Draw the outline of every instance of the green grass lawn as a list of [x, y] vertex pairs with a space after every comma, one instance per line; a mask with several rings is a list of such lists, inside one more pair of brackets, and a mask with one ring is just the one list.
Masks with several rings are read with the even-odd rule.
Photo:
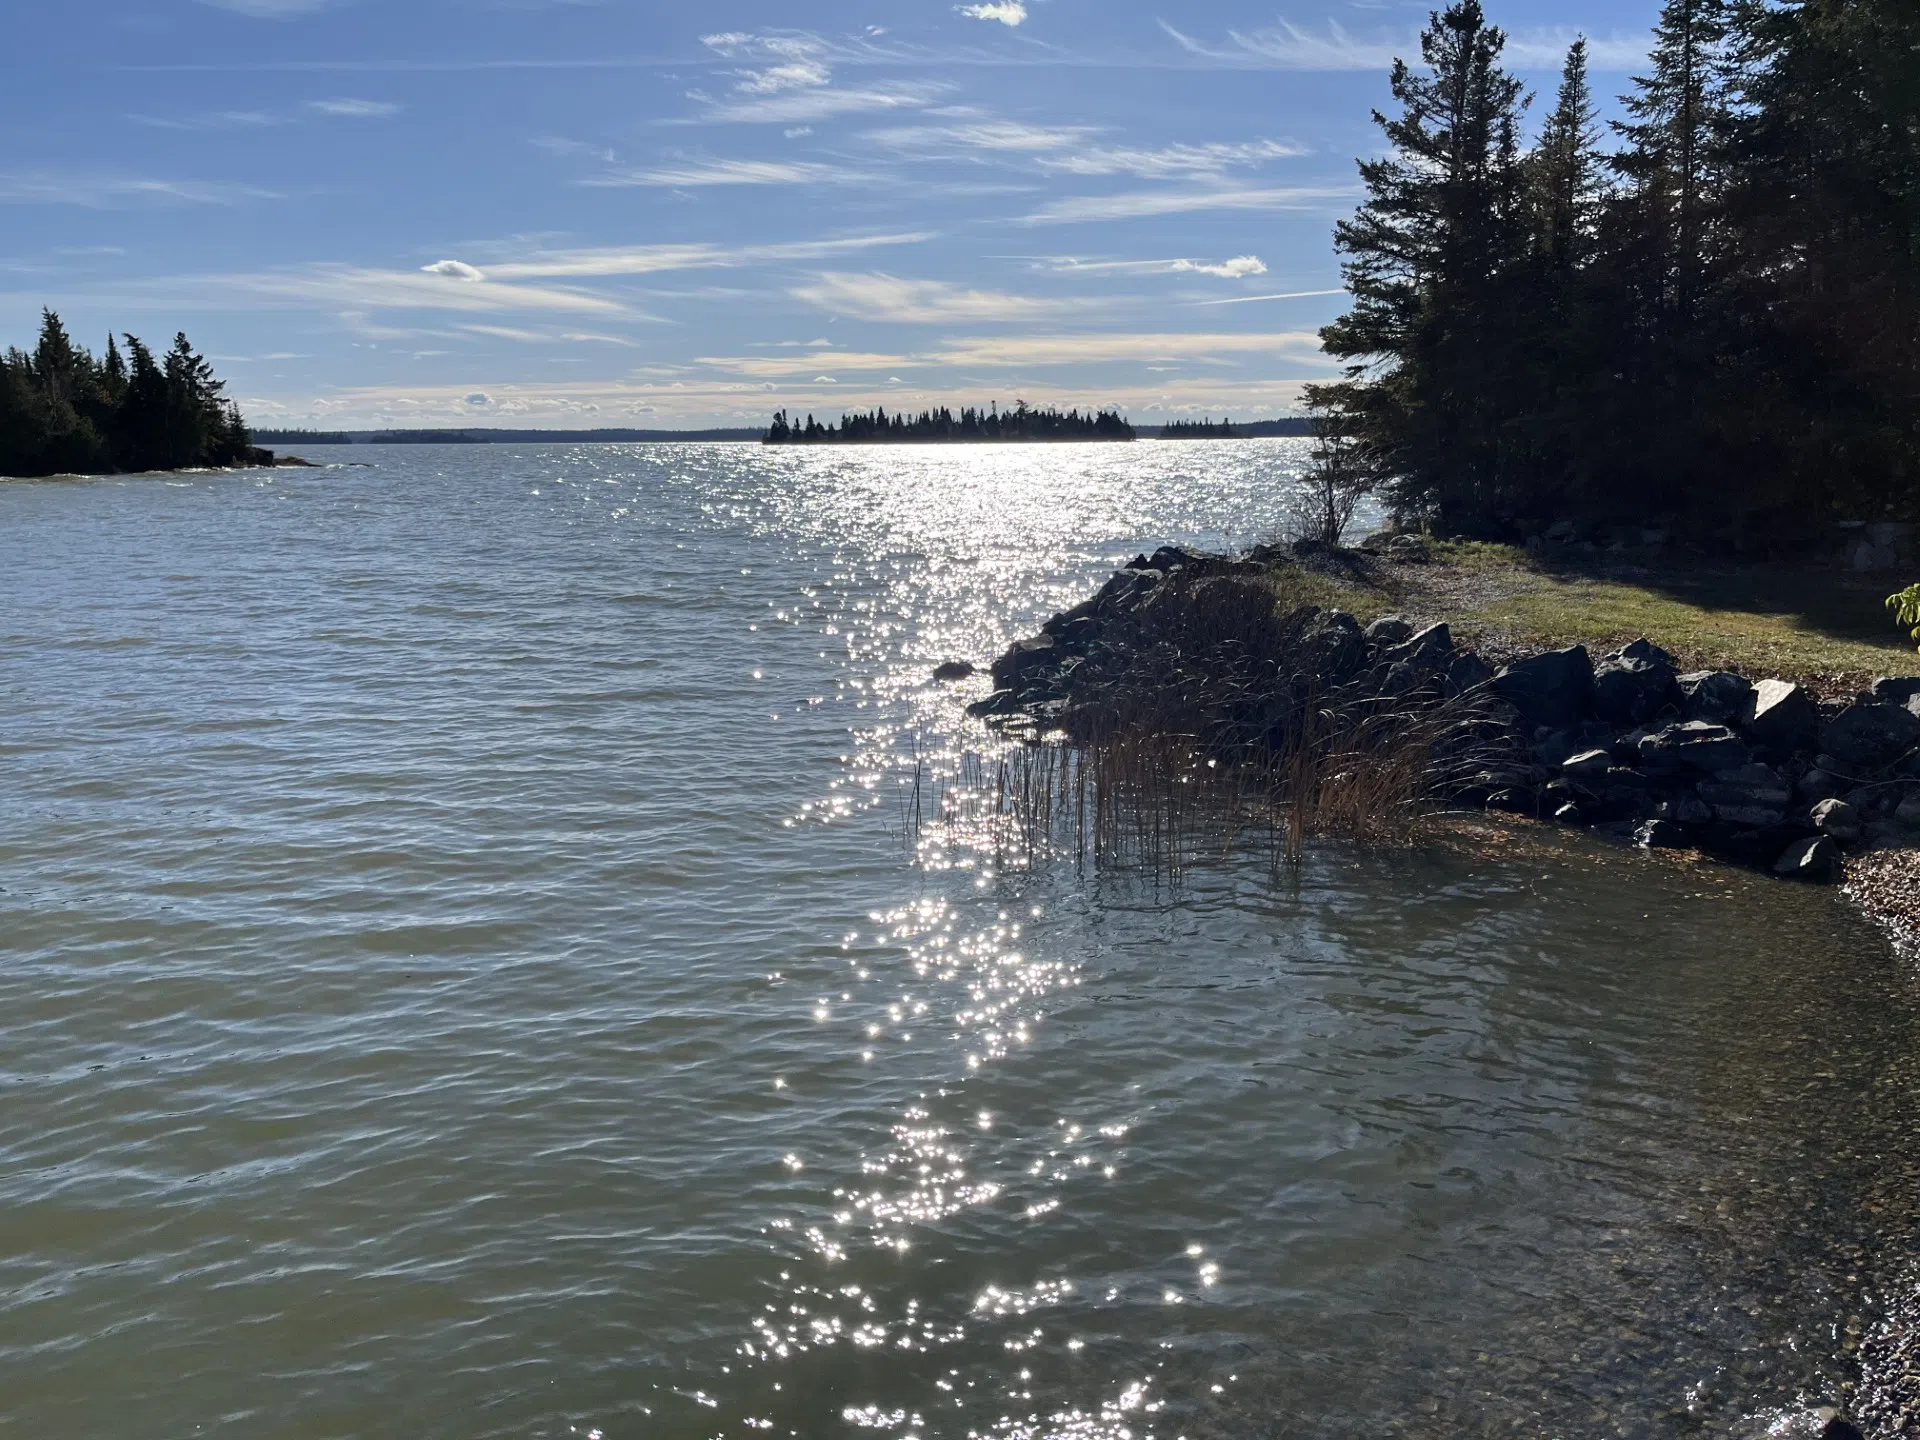
[[1333, 562], [1309, 572], [1292, 566], [1275, 573], [1285, 602], [1337, 604], [1366, 620], [1397, 610], [1419, 619], [1448, 619], [1460, 638], [1485, 649], [1491, 657], [1585, 642], [1599, 654], [1643, 635], [1672, 652], [1685, 668], [1732, 668], [1753, 678], [1779, 676], [1808, 682], [1827, 694], [1855, 690], [1880, 674], [1920, 674], [1920, 659], [1884, 606], [1884, 597], [1907, 581], [1780, 565], [1733, 566], [1675, 563], [1614, 563], [1604, 560], [1575, 565], [1537, 561], [1511, 546], [1440, 543], [1431, 565], [1392, 565], [1369, 561]]

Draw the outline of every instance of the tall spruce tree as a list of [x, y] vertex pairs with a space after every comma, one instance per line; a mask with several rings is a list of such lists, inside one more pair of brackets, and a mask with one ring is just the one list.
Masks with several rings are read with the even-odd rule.
[[1327, 352], [1350, 363], [1344, 381], [1309, 388], [1309, 402], [1356, 439], [1369, 464], [1390, 478], [1395, 503], [1450, 530], [1498, 525], [1519, 500], [1524, 468], [1514, 446], [1511, 363], [1518, 358], [1505, 297], [1514, 263], [1526, 253], [1526, 224], [1518, 126], [1526, 102], [1520, 83], [1500, 66], [1505, 35], [1487, 23], [1479, 0], [1460, 0], [1432, 16], [1421, 37], [1422, 71], [1396, 60], [1389, 83], [1401, 113], [1373, 115], [1392, 148], [1388, 156], [1359, 162], [1367, 198], [1353, 218], [1337, 225], [1335, 238], [1354, 308], [1321, 332]]
[[1600, 175], [1604, 159], [1599, 146], [1598, 112], [1592, 98], [1588, 74], [1588, 43], [1582, 36], [1569, 47], [1555, 104], [1528, 164], [1534, 210], [1536, 243], [1554, 271], [1564, 274], [1577, 270], [1590, 259], [1598, 216]]

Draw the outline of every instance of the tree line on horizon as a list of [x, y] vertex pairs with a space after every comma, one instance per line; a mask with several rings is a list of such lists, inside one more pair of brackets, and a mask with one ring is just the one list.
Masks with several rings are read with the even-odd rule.
[[1374, 112], [1388, 150], [1359, 164], [1365, 200], [1335, 231], [1352, 309], [1321, 332], [1325, 350], [1346, 365], [1341, 379], [1306, 391], [1323, 443], [1382, 488], [1402, 517], [1447, 533], [1516, 539], [1545, 519], [1676, 519], [1745, 546], [1804, 544], [1826, 519], [1920, 518], [1920, 3], [1907, 0], [1666, 0], [1644, 74], [1633, 79], [1620, 121], [1599, 125], [1582, 38], [1568, 53], [1555, 101], [1529, 146], [1521, 133], [1530, 97], [1501, 63], [1504, 40], [1476, 0], [1459, 0], [1433, 15], [1421, 38], [1421, 67], [1397, 61], [1389, 77], [1395, 112]]
[[27, 477], [67, 473], [116, 473], [228, 465], [248, 459], [253, 444], [245, 422], [206, 359], [195, 351], [182, 332], [161, 357], [131, 333], [123, 335], [125, 356], [111, 334], [101, 358], [73, 342], [56, 314], [47, 310], [34, 351], [11, 348], [0, 357], [0, 475]]
[[1159, 434], [1162, 439], [1210, 438], [1244, 438], [1244, 432], [1234, 426], [1228, 416], [1216, 423], [1206, 416], [1198, 420], [1177, 420], [1168, 422], [1161, 427]]
[[931, 408], [912, 418], [902, 414], [888, 415], [882, 406], [868, 413], [843, 414], [837, 424], [821, 424], [809, 413], [802, 422], [791, 419], [785, 410], [778, 411], [762, 442], [769, 444], [949, 442], [1031, 440], [1134, 440], [1134, 428], [1116, 411], [1061, 411], [1055, 408], [1031, 408], [1023, 401], [1004, 411], [995, 402], [986, 410], [963, 408], [957, 415], [948, 407]]

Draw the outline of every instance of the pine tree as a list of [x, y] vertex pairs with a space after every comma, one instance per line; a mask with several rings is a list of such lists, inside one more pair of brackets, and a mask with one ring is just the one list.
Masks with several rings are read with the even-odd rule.
[[1518, 121], [1526, 103], [1521, 84], [1499, 66], [1505, 35], [1487, 24], [1479, 0], [1459, 0], [1432, 18], [1421, 38], [1423, 74], [1397, 60], [1389, 81], [1400, 115], [1373, 115], [1392, 147], [1390, 155], [1359, 163], [1367, 198], [1354, 217], [1335, 228], [1353, 310], [1321, 332], [1327, 352], [1351, 363], [1345, 382], [1309, 388], [1309, 402], [1365, 448], [1369, 463], [1393, 476], [1396, 503], [1447, 528], [1482, 528], [1513, 508], [1520, 474], [1510, 449], [1512, 335], [1502, 293], [1525, 250], [1524, 186], [1518, 150]]
[[1564, 274], [1583, 266], [1591, 256], [1599, 205], [1599, 180], [1603, 159], [1599, 146], [1597, 115], [1588, 80], [1587, 40], [1580, 36], [1569, 49], [1556, 102], [1529, 163], [1537, 242], [1553, 269]]

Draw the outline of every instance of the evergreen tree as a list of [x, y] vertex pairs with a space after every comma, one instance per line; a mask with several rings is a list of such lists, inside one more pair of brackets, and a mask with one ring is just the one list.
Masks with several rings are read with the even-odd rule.
[[1335, 229], [1353, 309], [1321, 333], [1327, 352], [1351, 363], [1345, 381], [1309, 388], [1309, 403], [1366, 449], [1369, 464], [1395, 477], [1393, 495], [1400, 507], [1454, 529], [1496, 524], [1518, 500], [1523, 468], [1514, 447], [1510, 295], [1513, 263], [1525, 253], [1524, 187], [1517, 135], [1525, 100], [1520, 83], [1500, 67], [1505, 35], [1487, 24], [1479, 0], [1459, 0], [1431, 18], [1421, 38], [1424, 73], [1396, 60], [1389, 83], [1402, 112], [1393, 118], [1374, 112], [1392, 153], [1359, 163], [1367, 198], [1355, 216]]
[[1581, 268], [1591, 257], [1600, 203], [1599, 183], [1602, 164], [1597, 117], [1588, 79], [1587, 40], [1581, 36], [1569, 49], [1555, 106], [1547, 120], [1529, 165], [1537, 244], [1554, 272], [1564, 275]]

